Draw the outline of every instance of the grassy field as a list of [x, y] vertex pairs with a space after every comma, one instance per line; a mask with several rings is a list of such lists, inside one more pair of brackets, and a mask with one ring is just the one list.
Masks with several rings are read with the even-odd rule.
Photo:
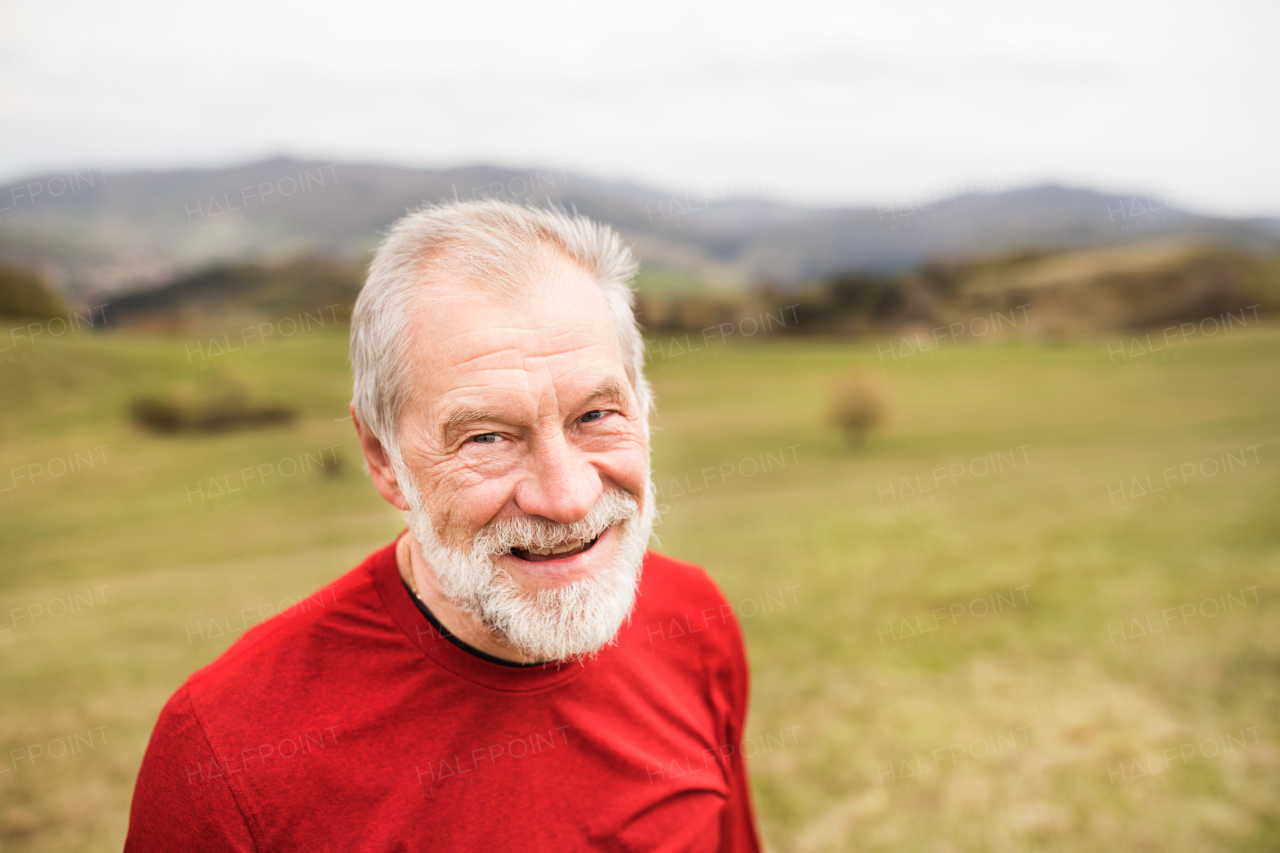
[[[662, 495], [661, 550], [707, 566], [739, 613], [754, 669], [748, 752], [762, 830], [772, 851], [1276, 850], [1280, 844], [1280, 327], [1254, 327], [1180, 345], [1147, 361], [1107, 354], [1118, 341], [1006, 342], [941, 349], [915, 361], [878, 356], [876, 344], [770, 340], [655, 360], [654, 472]], [[187, 354], [196, 341], [83, 333], [36, 340], [0, 359], [0, 585], [0, 849], [28, 851], [119, 850], [134, 779], [157, 711], [179, 684], [251, 625], [351, 567], [402, 526], [364, 477], [346, 413], [345, 335], [329, 329], [215, 359]], [[294, 426], [211, 436], [152, 437], [132, 427], [123, 413], [135, 395], [223, 376], [303, 411]], [[880, 378], [892, 403], [888, 424], [855, 452], [823, 421], [828, 389], [837, 376], [859, 367]], [[250, 467], [262, 476], [230, 497], [212, 493]]]

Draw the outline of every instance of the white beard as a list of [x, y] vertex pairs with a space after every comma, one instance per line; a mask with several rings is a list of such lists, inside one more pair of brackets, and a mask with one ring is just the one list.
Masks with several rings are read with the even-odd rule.
[[[469, 553], [450, 547], [438, 536], [415, 482], [397, 465], [401, 490], [410, 506], [403, 514], [444, 594], [457, 606], [479, 619], [485, 626], [525, 656], [535, 661], [556, 661], [593, 654], [614, 641], [621, 625], [629, 618], [635, 600], [644, 554], [655, 522], [655, 497], [652, 479], [647, 480], [643, 510], [630, 492], [617, 488], [603, 494], [583, 520], [566, 525], [531, 517], [494, 522], [482, 527], [473, 538]], [[620, 540], [615, 558], [594, 576], [556, 588], [525, 592], [495, 560], [512, 549], [548, 548], [570, 540], [591, 540], [617, 522]]]

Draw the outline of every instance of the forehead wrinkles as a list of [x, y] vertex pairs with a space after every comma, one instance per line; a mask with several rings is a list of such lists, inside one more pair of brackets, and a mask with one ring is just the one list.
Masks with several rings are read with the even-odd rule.
[[[465, 378], [470, 387], [483, 387], [486, 373], [495, 382], [510, 381], [513, 373], [523, 374], [527, 386], [539, 375], [545, 375], [553, 385], [567, 379], [572, 380], [574, 374], [614, 361], [620, 362], [620, 356], [612, 339], [602, 340], [587, 327], [572, 329], [552, 329], [536, 326], [527, 328], [514, 327], [504, 328], [502, 332], [522, 339], [492, 346], [484, 339], [467, 342], [466, 349], [476, 348], [464, 356], [442, 366], [442, 373], [454, 373], [456, 378]], [[461, 332], [457, 337], [467, 338], [491, 334], [494, 328]], [[526, 339], [530, 345], [521, 346]]]
[[416, 306], [424, 327], [418, 348], [419, 381], [434, 391], [429, 406], [435, 409], [460, 401], [483, 404], [483, 398], [520, 396], [533, 403], [540, 417], [557, 409], [560, 395], [571, 393], [579, 384], [597, 381], [599, 372], [626, 374], [626, 365], [606, 306], [593, 289], [579, 295], [574, 285], [597, 287], [593, 282], [574, 282], [559, 300], [547, 299], [547, 287], [514, 298], [446, 288], [438, 281], [426, 285], [424, 297]]
[[[450, 344], [465, 353], [447, 363], [446, 367], [464, 368], [471, 363], [486, 360], [499, 362], [498, 367], [517, 367], [531, 360], [546, 359], [604, 346], [613, 355], [620, 357], [610, 328], [602, 335], [596, 325], [583, 318], [570, 326], [539, 325], [530, 311], [526, 310], [517, 319], [524, 322], [496, 324], [474, 328], [438, 327], [419, 344], [419, 352], [429, 357]], [[503, 340], [495, 341], [494, 334], [502, 336]], [[491, 368], [496, 365], [489, 364], [482, 367]]]
[[529, 354], [512, 347], [505, 347], [503, 364], [485, 365], [483, 356], [468, 360], [469, 368], [441, 373], [437, 393], [433, 394], [427, 410], [430, 421], [441, 424], [461, 406], [480, 411], [492, 411], [515, 422], [557, 420], [566, 414], [567, 408], [578, 405], [578, 397], [592, 391], [602, 382], [625, 375], [611, 363], [608, 352], [596, 342], [550, 354]]

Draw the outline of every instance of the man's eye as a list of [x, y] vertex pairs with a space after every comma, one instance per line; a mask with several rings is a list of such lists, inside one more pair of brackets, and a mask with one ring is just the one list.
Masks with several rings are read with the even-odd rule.
[[581, 422], [588, 423], [602, 419], [607, 412], [603, 410], [592, 410], [581, 417]]
[[499, 436], [495, 433], [485, 433], [473, 437], [472, 441], [483, 444], [490, 444], [498, 442]]

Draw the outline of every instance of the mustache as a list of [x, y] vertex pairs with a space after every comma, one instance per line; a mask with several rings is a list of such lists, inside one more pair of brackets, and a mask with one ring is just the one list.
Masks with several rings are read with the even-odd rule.
[[514, 550], [544, 549], [558, 546], [576, 540], [591, 541], [615, 524], [628, 521], [638, 516], [640, 509], [637, 499], [626, 490], [615, 488], [601, 495], [584, 518], [570, 524], [563, 524], [539, 517], [525, 517], [492, 522], [481, 529], [474, 538], [472, 544], [472, 556], [485, 554], [496, 557]]

